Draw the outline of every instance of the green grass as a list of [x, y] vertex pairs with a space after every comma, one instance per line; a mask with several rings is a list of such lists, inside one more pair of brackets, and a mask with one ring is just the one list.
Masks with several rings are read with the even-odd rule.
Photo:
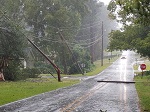
[[146, 111], [147, 109], [147, 112], [150, 112], [150, 80], [147, 78], [150, 76], [144, 76], [142, 79], [140, 76], [136, 76], [135, 78], [135, 82], [136, 81], [138, 82], [135, 84], [136, 88], [140, 101], [141, 111], [144, 112], [144, 109]]
[[105, 69], [112, 64], [112, 62], [116, 61], [118, 58], [119, 57], [115, 57], [113, 58], [109, 61], [108, 59], [104, 59], [103, 62], [103, 66], [101, 66], [101, 60], [99, 60], [95, 62], [94, 63], [95, 66], [93, 70], [89, 72], [84, 74], [85, 75], [79, 74], [75, 74], [71, 75], [61, 74], [63, 76], [92, 76], [96, 75], [101, 72]]
[[[113, 58], [109, 61], [108, 59], [104, 59], [103, 62], [103, 66], [101, 66], [101, 60], [99, 60], [95, 62], [94, 61], [94, 66], [95, 66], [93, 70], [84, 74], [85, 75], [79, 74], [73, 74], [69, 75], [65, 74], [61, 74], [61, 77], [71, 77], [71, 76], [75, 77], [88, 76], [92, 76], [96, 75], [101, 72], [105, 69], [112, 64], [112, 62], [116, 61], [118, 58], [119, 57], [115, 57]], [[41, 74], [40, 77], [43, 76], [52, 76], [49, 74]], [[56, 77], [58, 76], [56, 74], [52, 74]]]
[[[36, 78], [34, 79], [30, 79], [23, 81], [11, 82], [5, 81], [7, 82], [0, 82], [0, 105], [2, 105], [8, 103], [25, 98], [36, 95], [42, 93], [58, 89], [59, 88], [60, 88], [73, 85], [74, 84], [79, 83], [79, 80], [68, 80], [70, 79], [64, 80], [64, 78], [62, 82], [58, 82], [56, 79], [52, 78]], [[118, 57], [111, 59], [109, 63], [108, 59], [104, 59], [104, 64], [102, 67], [100, 61], [94, 62], [95, 66], [94, 70], [90, 72], [85, 74], [84, 76], [89, 76], [98, 74], [99, 73], [110, 65], [115, 61]], [[43, 74], [40, 76], [50, 76], [50, 74]], [[77, 75], [72, 75], [75, 76], [83, 76], [82, 74], [75, 74]], [[63, 74], [64, 75], [60, 74], [63, 76], [67, 76]], [[56, 73], [55, 76], [56, 77], [57, 77]]]
[[90, 76], [95, 75], [101, 72], [105, 69], [113, 63], [111, 62], [113, 62], [119, 58], [117, 57], [113, 58], [110, 60], [110, 63], [108, 59], [104, 59], [103, 64], [103, 66], [101, 66], [101, 61], [99, 60], [95, 62], [94, 61], [95, 69], [94, 70], [85, 74], [85, 75]]
[[[141, 77], [141, 73], [139, 72], [135, 73], [139, 75], [135, 77], [135, 81], [138, 83], [135, 83], [136, 88], [138, 95], [138, 96], [140, 100], [141, 111], [144, 112], [150, 112], [150, 75], [146, 76], [144, 75], [142, 79]], [[143, 60], [146, 65], [146, 70], [150, 70], [150, 61], [146, 60]], [[134, 70], [138, 70], [138, 66], [140, 65], [135, 65], [133, 66]]]
[[32, 79], [30, 80], [25, 81], [11, 82], [0, 82], [0, 105], [1, 105], [11, 102], [25, 98], [38, 94], [54, 90], [60, 88], [68, 86], [75, 84], [79, 82], [78, 80], [66, 80], [62, 82], [57, 82], [57, 80], [51, 79], [43, 79], [45, 80], [39, 79]]
[[150, 61], [147, 61], [145, 62], [146, 66], [146, 70], [150, 70]]

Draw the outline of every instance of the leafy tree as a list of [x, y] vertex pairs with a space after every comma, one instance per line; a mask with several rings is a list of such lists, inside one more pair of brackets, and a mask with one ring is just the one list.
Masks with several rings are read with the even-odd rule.
[[[59, 29], [56, 28], [62, 28], [71, 27], [73, 28], [72, 29], [68, 31], [70, 32], [74, 30], [73, 29], [79, 28], [81, 16], [83, 16], [83, 15], [87, 8], [84, 6], [86, 6], [85, 3], [87, 0], [80, 1], [64, 0], [61, 1], [57, 0], [44, 0], [46, 1], [40, 0], [26, 0], [25, 3], [25, 9], [24, 7], [25, 12], [26, 20], [29, 26], [33, 27], [34, 33], [37, 37], [40, 36], [45, 36], [46, 31], [44, 30], [49, 31], [49, 29], [53, 30], [50, 32], [55, 32]], [[72, 27], [72, 26], [74, 26], [76, 27]]]
[[[78, 54], [77, 59], [77, 60], [82, 61], [81, 57], [85, 57], [82, 55], [85, 54], [86, 58], [87, 56], [86, 61], [89, 62], [89, 50], [82, 50], [83, 53], [80, 52], [80, 47], [77, 51], [75, 45], [79, 42], [75, 42], [78, 40], [77, 36], [79, 33], [80, 28], [81, 30], [81, 24], [84, 24], [83, 19], [85, 19], [87, 14], [89, 15], [88, 21], [89, 19], [90, 21], [90, 16], [96, 12], [97, 16], [98, 15], [99, 9], [102, 5], [96, 1], [98, 0], [3, 0], [1, 1], [0, 2], [0, 10], [1, 8], [0, 16], [2, 17], [5, 15], [7, 15], [9, 19], [15, 23], [17, 22], [19, 27], [20, 26], [21, 26], [25, 28], [24, 30], [28, 31], [27, 33], [29, 36], [39, 48], [57, 64], [64, 70], [64, 73], [68, 73], [68, 69], [70, 68], [71, 64], [70, 64], [72, 56], [69, 52], [68, 49], [64, 43], [65, 42], [60, 39], [60, 34], [59, 36], [58, 32], [61, 32], [67, 43], [73, 52], [74, 54]], [[46, 63], [43, 57], [31, 46], [29, 46], [27, 50], [32, 49], [32, 51], [35, 57], [35, 62], [44, 63]], [[98, 18], [94, 15], [94, 19], [96, 17], [92, 22], [93, 23]], [[93, 31], [98, 29], [99, 28], [95, 27], [94, 26]], [[90, 39], [90, 35], [89, 38], [85, 36], [85, 39]], [[89, 32], [89, 29], [84, 32], [85, 33]], [[90, 68], [90, 64], [88, 62], [88, 67]], [[21, 32], [20, 31], [19, 29], [17, 33]], [[90, 22], [86, 22], [84, 23], [88, 23]], [[95, 51], [95, 55], [96, 53], [96, 49]], [[15, 30], [14, 33], [16, 33]], [[99, 55], [98, 52], [97, 55]], [[92, 39], [92, 34], [91, 37]], [[96, 44], [95, 47], [97, 46]]]
[[[16, 75], [21, 75], [20, 72], [21, 61], [20, 58], [24, 58], [25, 57], [24, 53], [25, 43], [26, 42], [23, 33], [22, 35], [21, 27], [7, 18], [2, 17], [0, 20], [0, 50], [1, 64], [4, 66], [1, 66], [1, 69], [4, 69], [5, 77], [7, 79], [11, 80], [15, 80], [19, 77]], [[2, 60], [4, 63], [6, 64], [2, 64]]]
[[21, 26], [22, 25], [24, 24], [21, 24], [21, 22], [25, 23], [23, 22], [24, 16], [23, 8], [24, 6], [23, 0], [1, 0], [0, 3], [0, 16], [2, 16], [7, 15], [9, 19], [10, 19], [15, 22], [20, 23]]
[[[110, 4], [109, 4], [108, 8], [111, 12], [111, 15], [115, 15], [116, 16], [116, 19], [124, 24], [128, 24], [128, 22], [130, 22], [138, 24], [150, 25], [150, 9], [149, 4], [150, 6], [150, 1], [148, 0], [131, 0], [133, 1], [129, 0], [111, 0]], [[117, 17], [118, 15], [119, 17], [118, 19]]]
[[144, 40], [142, 39], [137, 40], [140, 42], [137, 44], [137, 52], [141, 54], [142, 56], [146, 57], [146, 56], [150, 58], [150, 31], [147, 36]]
[[[84, 48], [77, 44], [73, 47], [73, 48], [73, 54], [75, 58], [75, 60], [72, 56], [70, 59], [69, 65], [72, 65], [68, 68], [69, 70], [68, 69], [69, 73], [70, 74], [81, 73], [80, 69], [81, 71], [82, 69], [82, 73], [84, 68], [87, 72], [91, 70], [90, 53], [89, 55], [88, 51], [83, 49]], [[78, 64], [80, 64], [80, 67], [82, 68], [79, 68]]]
[[108, 47], [110, 51], [115, 50], [126, 50], [130, 49], [131, 50], [135, 50], [143, 56], [145, 56], [150, 57], [149, 52], [149, 27], [147, 27], [139, 25], [133, 25], [129, 26], [126, 26], [124, 30], [123, 32], [122, 30], [122, 32], [118, 30], [116, 31], [112, 31], [109, 36], [110, 40], [109, 47]]
[[123, 46], [125, 42], [124, 41], [124, 36], [122, 32], [118, 30], [114, 31], [112, 31], [109, 35], [109, 40], [110, 40], [108, 48], [110, 51], [117, 50], [122, 50], [123, 49], [122, 46]]
[[[89, 50], [91, 59], [90, 58], [92, 65], [93, 63], [93, 62], [97, 60], [97, 55], [99, 56], [100, 53], [95, 51], [97, 50], [95, 49], [99, 48], [98, 51], [100, 48], [99, 44], [100, 45], [98, 41], [96, 43], [95, 41], [99, 38], [100, 34], [100, 31], [99, 30], [101, 29], [100, 25], [101, 27], [101, 22], [100, 20], [102, 19], [98, 18], [100, 16], [102, 4], [100, 1], [98, 4], [97, 0], [89, 0], [87, 4], [87, 5], [89, 8], [89, 13], [86, 15], [84, 17], [81, 22], [82, 22], [81, 27], [78, 33], [78, 34], [75, 39], [79, 42], [85, 46], [89, 46]], [[97, 22], [98, 21], [100, 22]], [[98, 38], [95, 38], [96, 37]]]
[[124, 25], [123, 31], [112, 31], [109, 36], [110, 40], [109, 49], [112, 50], [116, 49], [117, 50], [126, 50], [128, 49], [135, 50], [143, 56], [145, 56], [150, 57], [149, 52], [149, 42], [150, 16], [150, 6], [149, 8], [150, 1], [146, 0], [131, 0], [133, 1], [127, 0], [126, 1], [120, 0], [111, 0], [110, 4], [109, 4], [108, 8], [111, 12], [110, 15], [115, 17], [118, 21], [123, 23]]
[[[85, 4], [87, 0], [80, 1], [64, 0], [60, 1], [56, 0], [44, 0], [46, 1], [40, 0], [26, 0], [25, 3], [24, 11], [25, 11], [26, 22], [28, 23], [28, 27], [32, 29], [34, 29], [33, 30], [35, 37], [33, 35], [32, 37], [34, 41], [43, 51], [49, 55], [50, 55], [55, 58], [54, 60], [56, 61], [56, 58], [59, 60], [59, 63], [64, 66], [64, 72], [67, 73], [67, 66], [71, 66], [69, 65], [67, 65], [67, 59], [69, 59], [70, 55], [65, 45], [60, 43], [64, 43], [63, 42], [58, 34], [59, 31], [62, 31], [62, 34], [67, 41], [67, 42], [71, 42], [74, 40], [74, 36], [78, 31], [79, 28], [81, 24], [82, 15], [83, 17], [87, 10], [86, 4]], [[37, 56], [35, 57], [38, 57], [37, 53], [33, 53]]]

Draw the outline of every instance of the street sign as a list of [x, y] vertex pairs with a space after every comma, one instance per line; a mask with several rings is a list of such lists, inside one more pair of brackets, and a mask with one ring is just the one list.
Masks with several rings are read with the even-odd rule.
[[146, 65], [145, 64], [141, 64], [140, 66], [141, 70], [145, 70], [146, 69]]

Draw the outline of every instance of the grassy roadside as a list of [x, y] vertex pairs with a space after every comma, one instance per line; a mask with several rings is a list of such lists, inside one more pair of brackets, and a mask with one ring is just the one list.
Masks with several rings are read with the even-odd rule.
[[115, 57], [111, 59], [110, 58], [110, 62], [108, 59], [104, 59], [103, 62], [103, 66], [101, 66], [101, 60], [99, 60], [95, 62], [94, 63], [95, 66], [93, 71], [83, 74], [85, 75], [80, 74], [68, 75], [61, 74], [63, 75], [61, 76], [92, 76], [97, 74], [101, 72], [109, 66], [120, 57]]
[[135, 77], [135, 81], [137, 81], [137, 83], [135, 84], [137, 92], [139, 97], [141, 109], [142, 112], [150, 112], [150, 80], [147, 79], [147, 76], [144, 76], [141, 80], [141, 76], [137, 76]]
[[104, 59], [103, 64], [103, 66], [101, 66], [101, 61], [99, 60], [94, 63], [95, 67], [95, 70], [92, 71], [84, 75], [91, 76], [97, 74], [101, 72], [105, 69], [112, 64], [112, 62], [116, 61], [118, 58], [119, 57], [115, 57], [113, 58], [109, 61], [108, 59]]
[[[137, 83], [135, 84], [137, 92], [139, 97], [141, 109], [141, 112], [150, 112], [150, 74], [146, 76], [144, 75], [142, 79], [141, 77], [141, 73], [135, 73], [138, 74], [134, 79]], [[146, 66], [147, 64], [147, 69], [145, 70], [150, 70], [150, 61], [145, 61]], [[138, 68], [138, 66], [134, 65], [134, 70], [137, 70]]]
[[5, 81], [7, 82], [0, 82], [0, 105], [1, 105], [18, 100], [32, 96], [38, 94], [54, 90], [60, 88], [68, 86], [75, 84], [79, 82], [79, 80], [67, 80], [62, 82], [58, 82], [54, 79], [42, 79], [38, 78], [40, 79], [29, 79], [25, 81], [9, 82]]
[[[25, 98], [36, 95], [42, 93], [58, 89], [59, 88], [70, 86], [74, 84], [80, 83], [79, 82], [79, 80], [64, 80], [61, 82], [56, 82], [58, 81], [52, 78], [37, 78], [35, 79], [30, 79], [23, 81], [11, 82], [5, 81], [7, 82], [0, 82], [0, 105], [2, 105], [8, 103]], [[99, 73], [110, 65], [119, 57], [116, 57], [112, 59], [111, 58], [110, 63], [108, 59], [105, 59], [104, 62], [104, 66], [101, 67], [101, 65], [100, 61], [95, 62], [95, 69], [91, 72], [85, 74], [84, 76], [88, 76], [95, 75], [98, 73]], [[78, 74], [74, 76], [82, 76], [84, 75]]]

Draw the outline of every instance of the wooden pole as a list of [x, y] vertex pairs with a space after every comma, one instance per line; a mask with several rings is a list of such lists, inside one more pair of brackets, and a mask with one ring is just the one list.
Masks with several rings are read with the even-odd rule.
[[58, 32], [62, 41], [63, 41], [71, 54], [72, 54], [74, 61], [76, 61], [77, 64], [82, 74], [83, 76], [84, 74], [80, 65], [76, 60], [76, 58], [71, 50], [68, 45], [65, 39], [59, 30], [58, 28]]
[[103, 66], [103, 20], [102, 22], [102, 37], [101, 50], [101, 66]]
[[28, 37], [27, 40], [41, 53], [52, 65], [55, 69], [57, 73], [58, 77], [58, 82], [61, 82], [60, 70], [47, 56], [34, 44]]
[[140, 78], [143, 78], [143, 69], [142, 72], [142, 77]]

